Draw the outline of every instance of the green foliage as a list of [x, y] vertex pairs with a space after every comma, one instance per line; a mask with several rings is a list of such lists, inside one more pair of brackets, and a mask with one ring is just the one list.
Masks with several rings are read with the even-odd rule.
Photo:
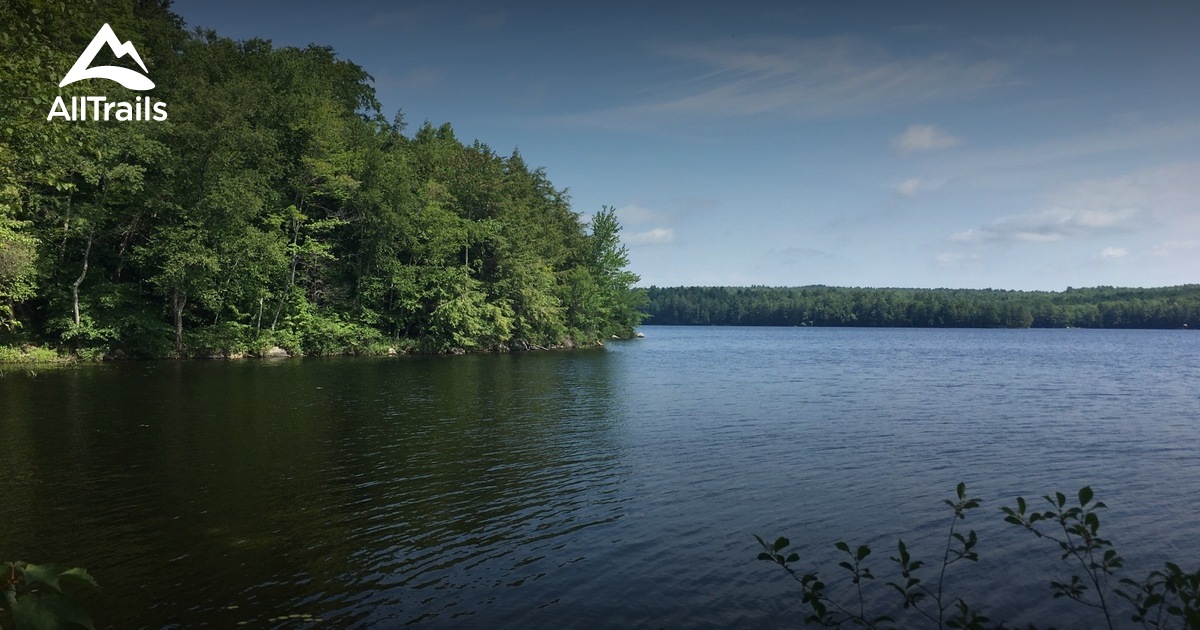
[[[1169, 562], [1140, 581], [1127, 577], [1119, 579], [1120, 589], [1111, 584], [1125, 564], [1108, 539], [1101, 538], [1099, 511], [1107, 508], [1103, 502], [1095, 501], [1091, 487], [1080, 488], [1075, 506], [1062, 492], [1042, 497], [1051, 508], [1044, 511], [1030, 510], [1025, 498], [1017, 497], [1015, 506], [1001, 508], [1005, 521], [1055, 543], [1062, 554], [1058, 557], [1083, 573], [1071, 575], [1068, 582], [1050, 581], [1050, 590], [1054, 598], [1066, 598], [1101, 611], [1110, 629], [1122, 618], [1146, 628], [1200, 628], [1200, 570], [1190, 573]], [[848, 558], [837, 565], [845, 571], [857, 595], [855, 604], [835, 599], [815, 571], [801, 573], [793, 567], [802, 560], [798, 553], [783, 554], [791, 542], [782, 536], [770, 545], [756, 534], [755, 539], [764, 550], [757, 558], [777, 564], [801, 585], [802, 601], [809, 609], [805, 622], [834, 628], [847, 624], [872, 628], [917, 626], [923, 618], [930, 626], [968, 629], [1005, 628], [969, 605], [964, 598], [947, 596], [947, 569], [960, 561], [978, 562], [976, 531], [956, 532], [957, 524], [982, 502], [967, 495], [965, 483], [957, 485], [955, 498], [944, 501], [953, 513], [936, 582], [929, 577], [927, 562], [914, 559], [903, 540], [897, 542], [897, 555], [889, 558], [899, 569], [899, 578], [886, 584], [897, 594], [906, 617], [898, 620], [886, 615], [869, 616], [863, 585], [875, 577], [865, 562], [872, 552], [867, 545], [854, 546], [839, 540], [834, 547]], [[1132, 607], [1125, 617], [1116, 609], [1114, 594]]]
[[81, 627], [94, 630], [94, 625], [80, 602], [80, 598], [100, 588], [84, 568], [62, 570], [52, 565], [37, 565], [17, 561], [0, 563], [0, 619], [5, 621], [0, 627], [11, 627], [17, 630], [37, 630], [64, 629]]
[[[276, 47], [266, 40], [230, 41], [210, 32], [186, 33], [166, 2], [114, 3], [77, 8], [67, 2], [16, 0], [0, 5], [0, 115], [0, 289], [0, 343], [34, 341], [88, 356], [118, 348], [132, 357], [240, 355], [279, 345], [294, 354], [378, 353], [396, 346], [440, 351], [559, 345], [572, 336], [583, 341], [630, 334], [641, 317], [615, 215], [606, 207], [586, 226], [541, 169], [530, 169], [516, 152], [505, 158], [479, 142], [463, 144], [448, 125], [425, 124], [408, 138], [401, 115], [387, 123], [365, 70], [322, 46]], [[102, 92], [115, 101], [135, 96], [110, 82], [82, 82], [59, 90], [57, 81], [92, 35], [79, 16], [110, 22], [122, 38], [135, 42], [156, 83], [153, 98], [169, 104], [169, 120], [143, 124], [46, 121], [53, 97]]]
[[0, 364], [7, 363], [50, 364], [64, 361], [54, 350], [38, 347], [26, 346], [20, 348], [0, 346]]
[[782, 326], [954, 327], [995, 328], [1195, 328], [1200, 325], [1200, 284], [1174, 287], [1143, 289], [1102, 287], [1055, 292], [983, 290], [851, 288], [816, 286], [788, 288], [764, 287], [652, 287], [645, 292], [649, 324]]

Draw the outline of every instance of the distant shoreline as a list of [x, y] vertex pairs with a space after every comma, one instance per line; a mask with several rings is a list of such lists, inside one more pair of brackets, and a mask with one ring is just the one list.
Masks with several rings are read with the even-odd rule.
[[1070, 288], [1061, 292], [978, 289], [913, 289], [810, 286], [798, 287], [683, 287], [643, 289], [648, 300], [646, 325], [695, 325], [896, 327], [931, 328], [1104, 328], [1127, 329], [1195, 329], [1200, 327], [1200, 284], [1155, 288]]

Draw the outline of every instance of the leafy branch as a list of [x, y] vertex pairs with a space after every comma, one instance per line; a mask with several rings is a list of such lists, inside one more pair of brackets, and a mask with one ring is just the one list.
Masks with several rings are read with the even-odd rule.
[[[1062, 492], [1043, 496], [1051, 508], [1043, 511], [1030, 510], [1025, 498], [1017, 497], [1015, 506], [1000, 508], [1005, 522], [1022, 527], [1037, 536], [1057, 543], [1063, 560], [1081, 571], [1065, 581], [1050, 581], [1053, 598], [1066, 598], [1102, 612], [1108, 628], [1115, 628], [1122, 615], [1114, 606], [1121, 599], [1133, 608], [1126, 619], [1145, 628], [1200, 628], [1200, 570], [1189, 574], [1170, 561], [1141, 581], [1119, 578], [1120, 589], [1110, 587], [1125, 563], [1109, 540], [1101, 536], [1099, 511], [1108, 507], [1095, 499], [1092, 489], [1086, 486], [1077, 492], [1077, 505], [1070, 505]], [[897, 543], [897, 555], [889, 558], [899, 569], [900, 576], [886, 585], [901, 597], [902, 607], [935, 627], [975, 630], [1007, 627], [1002, 623], [993, 625], [990, 619], [971, 607], [962, 597], [949, 597], [947, 575], [950, 566], [963, 561], [978, 562], [978, 537], [975, 530], [959, 531], [959, 521], [965, 520], [967, 512], [980, 507], [981, 499], [969, 497], [964, 483], [956, 487], [956, 498], [943, 501], [953, 512], [935, 585], [921, 576], [929, 569], [923, 560], [915, 559], [902, 538]], [[846, 623], [869, 628], [912, 627], [914, 619], [896, 620], [888, 616], [869, 614], [868, 599], [863, 585], [876, 578], [865, 562], [872, 552], [866, 544], [855, 548], [840, 540], [834, 547], [848, 557], [837, 564], [848, 573], [856, 593], [857, 603], [839, 602], [827, 593], [826, 586], [815, 571], [800, 574], [791, 566], [801, 560], [798, 553], [783, 554], [791, 542], [782, 536], [769, 546], [760, 536], [754, 536], [764, 551], [757, 558], [778, 564], [801, 585], [802, 601], [812, 609], [804, 622], [837, 628]]]

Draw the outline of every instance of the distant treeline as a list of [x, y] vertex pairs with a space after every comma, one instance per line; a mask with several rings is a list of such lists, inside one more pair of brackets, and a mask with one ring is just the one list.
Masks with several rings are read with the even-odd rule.
[[855, 288], [817, 286], [795, 287], [700, 287], [648, 288], [647, 324], [671, 325], [826, 326], [1027, 328], [1196, 328], [1200, 323], [1200, 284], [1161, 288], [1125, 288], [1103, 287], [1074, 289], [1058, 292], [991, 290]]

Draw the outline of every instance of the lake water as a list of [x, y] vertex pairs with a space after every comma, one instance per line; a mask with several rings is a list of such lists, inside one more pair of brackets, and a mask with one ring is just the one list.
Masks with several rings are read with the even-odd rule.
[[703, 628], [797, 626], [804, 613], [796, 587], [779, 568], [757, 561], [753, 534], [790, 536], [797, 551], [831, 583], [840, 578], [832, 542], [870, 543], [881, 615], [894, 599], [884, 592], [898, 535], [929, 562], [937, 559], [950, 518], [942, 501], [960, 480], [985, 502], [964, 524], [979, 531], [981, 562], [951, 566], [952, 588], [996, 619], [1052, 622], [1062, 627], [1089, 627], [1097, 620], [1079, 605], [1049, 598], [1048, 580], [1069, 575], [1051, 545], [1002, 522], [999, 506], [1088, 483], [1108, 505], [1102, 527], [1138, 575], [1169, 558], [1193, 570], [1200, 556], [1200, 334], [1184, 331], [985, 330], [646, 327], [646, 339], [612, 344], [605, 350], [478, 356], [129, 363], [24, 372], [8, 367], [0, 382], [0, 558], [87, 566], [105, 590], [90, 608], [100, 625], [112, 627], [439, 627]]

